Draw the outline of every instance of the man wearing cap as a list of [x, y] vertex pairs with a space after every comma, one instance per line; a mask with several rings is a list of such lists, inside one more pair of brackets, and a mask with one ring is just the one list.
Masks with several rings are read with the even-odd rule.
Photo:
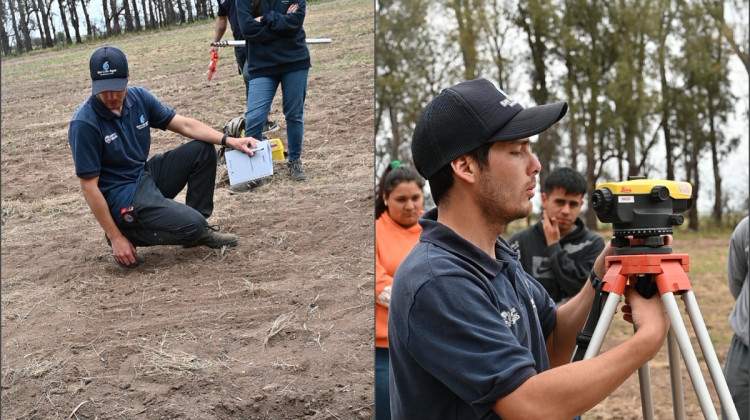
[[[90, 73], [92, 81], [92, 94], [75, 112], [70, 123], [68, 135], [76, 171], [85, 199], [102, 228], [116, 260], [121, 266], [134, 267], [146, 261], [136, 250], [136, 246], [171, 245], [220, 247], [237, 245], [236, 235], [218, 233], [217, 227], [209, 226], [206, 220], [212, 213], [217, 157], [214, 144], [223, 144], [252, 155], [251, 147], [256, 147], [257, 139], [229, 137], [197, 120], [179, 115], [144, 88], [136, 86], [128, 87], [129, 69], [125, 53], [114, 47], [106, 46], [95, 50], [90, 59]], [[171, 131], [195, 139], [167, 152], [157, 154], [147, 160], [151, 143], [151, 127]], [[186, 185], [187, 189], [185, 205], [173, 199]]]
[[[419, 219], [423, 230], [419, 242], [396, 270], [391, 296], [389, 328], [391, 411], [394, 419], [430, 419], [437, 418], [570, 419], [586, 411], [605, 398], [660, 349], [668, 329], [668, 320], [658, 296], [646, 300], [628, 287], [624, 293], [629, 303], [621, 307], [626, 319], [639, 327], [630, 339], [608, 351], [587, 360], [570, 363], [577, 333], [582, 329], [595, 295], [593, 287], [584, 287], [581, 292], [558, 309], [543, 287], [523, 270], [515, 253], [501, 236], [508, 222], [529, 215], [540, 164], [530, 149], [529, 137], [543, 132], [565, 115], [568, 103], [560, 102], [525, 109], [484, 78], [457, 84], [443, 91], [427, 105], [416, 125], [411, 147], [415, 166], [428, 181], [437, 206]], [[608, 245], [597, 260], [591, 276], [605, 275], [604, 257], [614, 252]]]

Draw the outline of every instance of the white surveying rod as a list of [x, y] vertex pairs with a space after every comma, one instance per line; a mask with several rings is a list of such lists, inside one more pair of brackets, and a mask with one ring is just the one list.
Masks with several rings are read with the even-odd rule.
[[[211, 46], [222, 47], [233, 46], [231, 47], [245, 46], [245, 40], [223, 40], [219, 41], [211, 42]], [[312, 44], [331, 43], [331, 38], [306, 38], [306, 44]]]

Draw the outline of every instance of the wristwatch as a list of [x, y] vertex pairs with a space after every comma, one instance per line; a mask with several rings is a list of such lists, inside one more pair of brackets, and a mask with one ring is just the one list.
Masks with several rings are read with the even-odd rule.
[[228, 135], [229, 134], [224, 133], [222, 138], [221, 141], [221, 145], [225, 147], [227, 146], [226, 142]]
[[592, 269], [589, 276], [592, 287], [596, 290], [598, 290], [598, 289], [603, 282], [597, 275], [593, 267]]

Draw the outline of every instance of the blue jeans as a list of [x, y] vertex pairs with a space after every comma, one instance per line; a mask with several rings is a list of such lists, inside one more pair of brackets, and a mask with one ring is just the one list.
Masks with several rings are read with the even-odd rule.
[[306, 96], [308, 70], [304, 69], [279, 75], [253, 78], [249, 83], [246, 117], [246, 135], [261, 140], [263, 127], [267, 119], [276, 91], [280, 83], [282, 94], [282, 106], [286, 124], [288, 157], [290, 162], [301, 157], [304, 128], [303, 108]]
[[[134, 246], [175, 245], [191, 245], [206, 232], [207, 223], [206, 219], [211, 215], [214, 205], [213, 201], [217, 162], [217, 155], [214, 145], [197, 140], [193, 140], [167, 152], [154, 155], [146, 164], [132, 202], [136, 219], [132, 222], [121, 222], [118, 227]], [[185, 204], [173, 200], [187, 185]]]
[[391, 420], [390, 407], [389, 382], [389, 348], [375, 347], [375, 415], [376, 420]]
[[244, 80], [245, 88], [244, 92], [246, 97], [249, 87], [249, 82], [250, 78], [249, 69], [246, 58], [246, 49], [244, 46], [240, 48], [234, 48], [235, 57], [238, 65], [238, 74], [242, 75]]

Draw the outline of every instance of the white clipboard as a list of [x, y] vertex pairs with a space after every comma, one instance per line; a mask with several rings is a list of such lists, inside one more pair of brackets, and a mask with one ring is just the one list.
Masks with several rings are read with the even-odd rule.
[[255, 153], [252, 157], [243, 152], [236, 150], [227, 150], [225, 156], [230, 185], [233, 185], [266, 177], [273, 175], [273, 166], [271, 146], [268, 140], [258, 142]]

